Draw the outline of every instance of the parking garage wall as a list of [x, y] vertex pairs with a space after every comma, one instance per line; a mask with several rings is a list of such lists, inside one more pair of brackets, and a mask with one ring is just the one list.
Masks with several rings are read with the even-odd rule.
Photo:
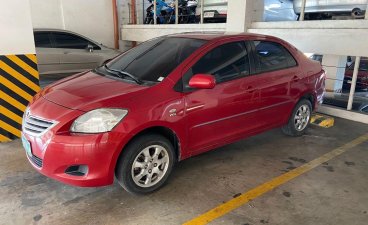
[[109, 47], [114, 47], [114, 29], [113, 25], [112, 0], [34, 0], [30, 0], [33, 28], [45, 28], [64, 29], [76, 32], [105, 45]]

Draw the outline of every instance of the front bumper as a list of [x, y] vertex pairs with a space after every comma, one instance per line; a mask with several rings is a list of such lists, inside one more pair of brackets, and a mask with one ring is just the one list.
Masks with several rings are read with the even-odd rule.
[[[120, 154], [125, 138], [127, 138], [126, 134], [118, 131], [114, 131], [100, 134], [74, 134], [69, 132], [70, 122], [85, 112], [76, 110], [72, 110], [53, 103], [41, 98], [30, 105], [30, 115], [36, 115], [40, 118], [57, 120], [57, 124], [39, 135], [34, 135], [23, 128], [23, 136], [25, 140], [29, 142], [32, 155], [26, 155], [33, 167], [41, 173], [51, 178], [71, 185], [87, 187], [105, 186], [113, 183], [114, 177], [114, 169], [118, 155]], [[71, 167], [78, 167], [79, 165], [86, 169], [84, 173], [78, 175], [67, 173], [67, 169]]]
[[[41, 173], [49, 177], [67, 184], [78, 186], [89, 187], [103, 186], [112, 184], [114, 175], [111, 172], [111, 166], [114, 160], [114, 154], [116, 150], [121, 149], [120, 143], [115, 142], [110, 132], [98, 135], [70, 136], [56, 135], [48, 140], [42, 140], [42, 137], [34, 137], [24, 134], [24, 137], [30, 142], [32, 151], [32, 156], [27, 156], [33, 167]], [[72, 166], [78, 166], [80, 165], [87, 166], [88, 170], [83, 176], [78, 176], [67, 174], [66, 170]]]

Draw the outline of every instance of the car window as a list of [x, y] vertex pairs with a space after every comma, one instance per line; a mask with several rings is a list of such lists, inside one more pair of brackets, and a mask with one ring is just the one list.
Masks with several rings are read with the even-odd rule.
[[77, 49], [86, 49], [88, 45], [92, 45], [95, 50], [99, 50], [100, 49], [98, 46], [83, 38], [72, 34], [58, 32], [54, 32], [53, 35], [54, 40], [57, 48]]
[[[359, 66], [359, 71], [368, 71], [368, 60], [361, 60]], [[349, 70], [352, 70], [353, 71], [355, 66], [355, 62], [351, 64], [349, 68]]]
[[35, 42], [35, 46], [39, 48], [52, 48], [52, 46], [50, 38], [49, 32], [35, 32], [34, 35]]
[[189, 88], [188, 84], [191, 77], [196, 74], [211, 74], [216, 78], [216, 82], [220, 83], [232, 80], [241, 77], [243, 77], [250, 74], [250, 67], [248, 54], [245, 45], [246, 44], [242, 41], [238, 42], [229, 43], [219, 46], [215, 48], [209, 52], [204, 56], [184, 75], [183, 80], [185, 88]]
[[167, 77], [170, 73], [196, 50], [208, 41], [188, 38], [168, 37], [161, 37], [143, 43], [123, 54], [107, 65], [112, 69], [121, 70], [130, 73], [142, 80], [156, 82], [160, 82]]
[[264, 72], [278, 70], [296, 66], [297, 64], [296, 60], [293, 57], [288, 50], [287, 50], [280, 44], [274, 42], [266, 41], [254, 41], [255, 51], [256, 56], [258, 60], [256, 62], [256, 68], [257, 72]]

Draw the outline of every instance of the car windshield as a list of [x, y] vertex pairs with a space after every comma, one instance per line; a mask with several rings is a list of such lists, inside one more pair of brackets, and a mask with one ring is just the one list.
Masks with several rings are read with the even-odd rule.
[[[368, 60], [361, 60], [360, 63], [359, 67], [359, 71], [368, 71]], [[349, 70], [354, 70], [355, 63], [352, 63], [349, 68]]]
[[109, 63], [107, 65], [109, 69], [117, 71], [118, 70], [132, 75], [141, 81], [156, 82], [160, 82], [166, 78], [173, 70], [196, 50], [206, 43], [206, 41], [197, 39], [173, 37], [161, 37], [143, 43], [123, 54]]

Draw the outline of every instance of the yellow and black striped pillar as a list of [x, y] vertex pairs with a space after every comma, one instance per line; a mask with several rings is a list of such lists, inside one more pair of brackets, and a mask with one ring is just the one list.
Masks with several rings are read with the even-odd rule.
[[40, 90], [39, 81], [39, 75], [37, 67], [37, 59], [35, 54], [28, 54], [24, 55], [10, 55], [0, 56], [0, 142], [6, 142], [21, 136], [21, 129], [22, 117], [27, 105], [34, 95]]

